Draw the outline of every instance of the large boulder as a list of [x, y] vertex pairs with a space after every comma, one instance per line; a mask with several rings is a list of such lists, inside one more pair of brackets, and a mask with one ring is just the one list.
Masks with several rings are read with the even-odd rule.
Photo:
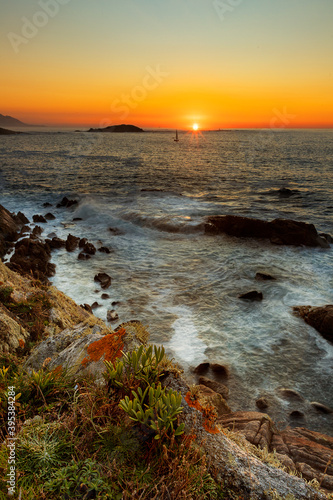
[[303, 318], [305, 321], [307, 323], [314, 328], [327, 340], [333, 343], [333, 305], [326, 305], [321, 307], [301, 306], [295, 306], [293, 309], [295, 314]]
[[103, 324], [88, 324], [84, 322], [64, 330], [55, 335], [51, 336], [40, 343], [35, 347], [24, 365], [28, 369], [38, 370], [47, 364], [48, 369], [52, 370], [59, 367], [66, 370], [70, 376], [76, 377], [91, 374], [100, 379], [105, 369], [104, 361], [114, 361], [125, 352], [131, 351], [137, 348], [142, 344], [146, 343], [148, 337], [148, 333], [144, 334], [145, 328], [141, 323], [133, 321], [121, 325], [114, 331]]
[[277, 219], [270, 222], [252, 218], [230, 215], [224, 216], [211, 216], [207, 218], [205, 226], [205, 232], [211, 234], [218, 234], [223, 233], [237, 237], [260, 238], [269, 239], [273, 244], [286, 245], [290, 245], [329, 248], [329, 244], [326, 239], [318, 235], [315, 225], [297, 221], [282, 219]]
[[32, 275], [37, 279], [43, 281], [47, 281], [47, 278], [53, 276], [55, 273], [55, 264], [50, 263], [51, 253], [49, 246], [45, 243], [31, 238], [24, 238], [17, 243], [15, 247], [15, 252], [11, 258], [8, 266], [13, 270], [25, 275]]

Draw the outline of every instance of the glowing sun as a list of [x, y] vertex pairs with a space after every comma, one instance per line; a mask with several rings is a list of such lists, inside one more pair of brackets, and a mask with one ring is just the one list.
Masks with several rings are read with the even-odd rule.
[[199, 129], [199, 125], [196, 123], [195, 122], [192, 126], [193, 130], [196, 131]]

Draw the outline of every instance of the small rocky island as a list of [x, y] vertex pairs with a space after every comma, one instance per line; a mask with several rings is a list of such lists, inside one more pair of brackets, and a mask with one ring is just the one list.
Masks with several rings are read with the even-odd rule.
[[95, 132], [116, 133], [125, 133], [123, 132], [130, 133], [134, 132], [137, 133], [144, 132], [144, 130], [136, 126], [128, 124], [122, 124], [120, 125], [116, 125], [110, 126], [103, 128], [91, 128], [87, 131], [90, 132]]

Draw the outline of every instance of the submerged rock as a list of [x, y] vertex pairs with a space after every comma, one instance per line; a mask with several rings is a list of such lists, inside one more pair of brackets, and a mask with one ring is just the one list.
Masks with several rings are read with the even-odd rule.
[[333, 414], [333, 408], [331, 408], [321, 403], [317, 402], [310, 402], [311, 406], [317, 410], [319, 412], [325, 414]]
[[98, 247], [98, 251], [102, 253], [110, 254], [111, 252], [111, 250], [107, 247], [103, 246], [99, 248]]
[[278, 391], [279, 395], [284, 399], [292, 401], [296, 401], [303, 402], [304, 400], [304, 398], [296, 391], [292, 389], [286, 388], [279, 388]]
[[259, 292], [254, 290], [240, 295], [238, 297], [239, 299], [255, 301], [261, 301], [263, 300], [263, 296], [262, 292]]
[[255, 279], [258, 281], [262, 281], [275, 280], [277, 279], [269, 274], [258, 272], [257, 272], [255, 276]]

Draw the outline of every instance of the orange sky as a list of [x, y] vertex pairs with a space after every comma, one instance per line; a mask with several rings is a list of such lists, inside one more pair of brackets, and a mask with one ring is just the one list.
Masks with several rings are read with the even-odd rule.
[[12, 2], [1, 1], [3, 14], [1, 32], [2, 37], [1, 54], [5, 71], [2, 76], [1, 104], [0, 113], [12, 115], [29, 124], [98, 126], [103, 123], [131, 123], [143, 127], [188, 128], [196, 121], [201, 128], [296, 127], [331, 127], [333, 123], [333, 39], [331, 25], [333, 3], [329, 0], [282, 0], [275, 2], [264, 0], [241, 1], [173, 0], [152, 2], [148, 0], [97, 1], [83, 0], [19, 0]]

